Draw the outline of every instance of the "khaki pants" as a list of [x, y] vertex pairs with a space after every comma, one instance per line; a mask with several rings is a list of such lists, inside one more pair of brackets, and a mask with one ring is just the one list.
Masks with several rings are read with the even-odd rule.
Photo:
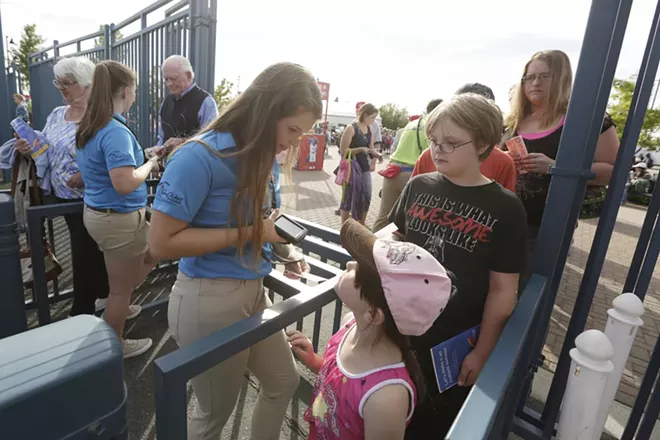
[[389, 224], [388, 217], [391, 211], [411, 176], [412, 172], [408, 171], [403, 171], [393, 178], [384, 178], [383, 181], [381, 203], [379, 213], [372, 230], [376, 232], [385, 227]]
[[[252, 417], [251, 440], [278, 439], [287, 407], [299, 384], [299, 377], [293, 356], [283, 330], [190, 380], [198, 401], [188, 426], [188, 440], [219, 440], [224, 426], [234, 409], [238, 395], [243, 384], [246, 369], [256, 376], [260, 383], [260, 393]], [[170, 297], [168, 312], [169, 328], [179, 346], [184, 346], [259, 312], [272, 305], [263, 288], [263, 280], [209, 279], [191, 278], [179, 272]]]

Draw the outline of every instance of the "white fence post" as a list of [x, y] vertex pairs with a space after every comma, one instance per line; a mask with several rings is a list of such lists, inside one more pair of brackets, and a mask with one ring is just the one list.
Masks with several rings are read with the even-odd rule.
[[613, 371], [608, 375], [601, 402], [594, 440], [600, 439], [613, 401], [617, 390], [638, 329], [643, 323], [641, 317], [645, 311], [643, 303], [634, 293], [625, 293], [614, 299], [612, 306], [608, 311], [609, 317], [605, 329], [605, 334], [613, 345], [614, 354], [611, 360], [613, 364]]
[[594, 436], [599, 408], [608, 374], [612, 371], [613, 365], [610, 360], [613, 355], [612, 345], [603, 332], [596, 330], [587, 330], [579, 335], [575, 341], [576, 347], [570, 351], [572, 362], [557, 431], [557, 439], [566, 440], [591, 440]]

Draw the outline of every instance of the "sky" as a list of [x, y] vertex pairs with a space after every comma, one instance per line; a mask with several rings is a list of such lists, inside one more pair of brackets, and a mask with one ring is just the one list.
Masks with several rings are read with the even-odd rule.
[[[258, 0], [220, 1], [218, 7], [216, 54], [216, 85], [222, 77], [240, 85], [242, 91], [266, 66], [279, 61], [292, 61], [306, 66], [321, 81], [330, 83], [330, 111], [353, 111], [356, 101], [370, 101], [378, 106], [390, 102], [406, 107], [411, 114], [420, 113], [430, 99], [450, 97], [465, 82], [480, 82], [490, 86], [503, 110], [508, 110], [507, 94], [510, 87], [519, 80], [525, 63], [535, 51], [559, 48], [567, 53], [576, 69], [591, 2], [586, 0], [465, 0], [459, 1], [417, 0], [413, 2], [333, 0], [329, 2], [314, 0]], [[93, 0], [0, 0], [0, 13], [4, 34], [18, 42], [23, 24], [35, 23], [40, 34], [52, 45], [52, 40], [67, 41], [96, 31], [99, 24], [119, 22], [152, 3], [148, 0], [115, 0], [108, 2]], [[652, 0], [635, 0], [617, 70], [617, 78], [629, 77], [637, 72], [644, 50], [656, 2]], [[165, 16], [160, 10], [149, 17], [149, 24], [155, 23]], [[125, 37], [132, 31], [126, 28]]]

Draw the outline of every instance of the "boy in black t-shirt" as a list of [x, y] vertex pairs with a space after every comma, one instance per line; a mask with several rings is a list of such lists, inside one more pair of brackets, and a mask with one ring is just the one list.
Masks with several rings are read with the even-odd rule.
[[[421, 365], [428, 389], [427, 398], [416, 408], [405, 438], [417, 440], [444, 438], [483, 366], [492, 351], [507, 320], [516, 305], [519, 274], [524, 270], [526, 258], [526, 215], [522, 204], [516, 195], [480, 174], [479, 165], [500, 141], [503, 130], [502, 114], [494, 102], [475, 94], [461, 94], [442, 104], [429, 115], [426, 127], [426, 135], [438, 173], [419, 175], [409, 181], [388, 218], [399, 228], [394, 236], [423, 247], [436, 257], [454, 276], [456, 291], [443, 313], [427, 333], [410, 341]], [[479, 338], [474, 349], [464, 360], [459, 379], [459, 385], [439, 394], [430, 353], [432, 347], [477, 325], [481, 325]]]

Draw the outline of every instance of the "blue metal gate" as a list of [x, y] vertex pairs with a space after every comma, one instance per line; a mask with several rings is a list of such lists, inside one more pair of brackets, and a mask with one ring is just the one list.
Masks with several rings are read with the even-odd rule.
[[[660, 1], [656, 10], [612, 177], [572, 314], [554, 377], [541, 414], [536, 413], [525, 405], [534, 373], [542, 362], [541, 353], [574, 230], [591, 171], [594, 154], [633, 0], [604, 0], [593, 2], [585, 34], [566, 121], [555, 166], [552, 171], [552, 181], [533, 263], [534, 277], [523, 293], [519, 304], [448, 437], [452, 439], [482, 438], [503, 439], [511, 430], [526, 439], [548, 439], [552, 437], [567, 383], [570, 364], [569, 350], [574, 347], [574, 340], [584, 329], [614, 228], [616, 219], [660, 60]], [[622, 294], [631, 291], [643, 299], [650, 282], [660, 249], [660, 227], [657, 223], [660, 206], [660, 191], [654, 191]], [[660, 343], [656, 347], [649, 364], [637, 399], [622, 439], [648, 439], [660, 410], [660, 387], [651, 393], [660, 367]], [[640, 420], [650, 394], [651, 400], [641, 424]]]
[[[42, 128], [48, 115], [56, 107], [62, 104], [61, 96], [52, 83], [54, 79], [52, 69], [56, 61], [63, 56], [84, 56], [96, 62], [108, 59], [116, 60], [129, 66], [135, 71], [138, 79], [137, 99], [126, 118], [144, 147], [152, 145], [156, 139], [159, 108], [165, 93], [160, 71], [163, 61], [170, 55], [178, 54], [188, 57], [192, 63], [197, 84], [204, 89], [212, 92], [214, 83], [215, 35], [217, 0], [160, 0], [116, 25], [107, 25], [97, 32], [63, 43], [56, 41], [50, 46], [30, 56], [30, 83], [33, 100], [33, 120], [36, 128]], [[148, 19], [152, 19], [155, 13], [164, 13], [165, 17], [156, 23], [148, 26]], [[120, 39], [115, 38], [122, 32], [135, 27], [139, 24], [139, 30]]]

